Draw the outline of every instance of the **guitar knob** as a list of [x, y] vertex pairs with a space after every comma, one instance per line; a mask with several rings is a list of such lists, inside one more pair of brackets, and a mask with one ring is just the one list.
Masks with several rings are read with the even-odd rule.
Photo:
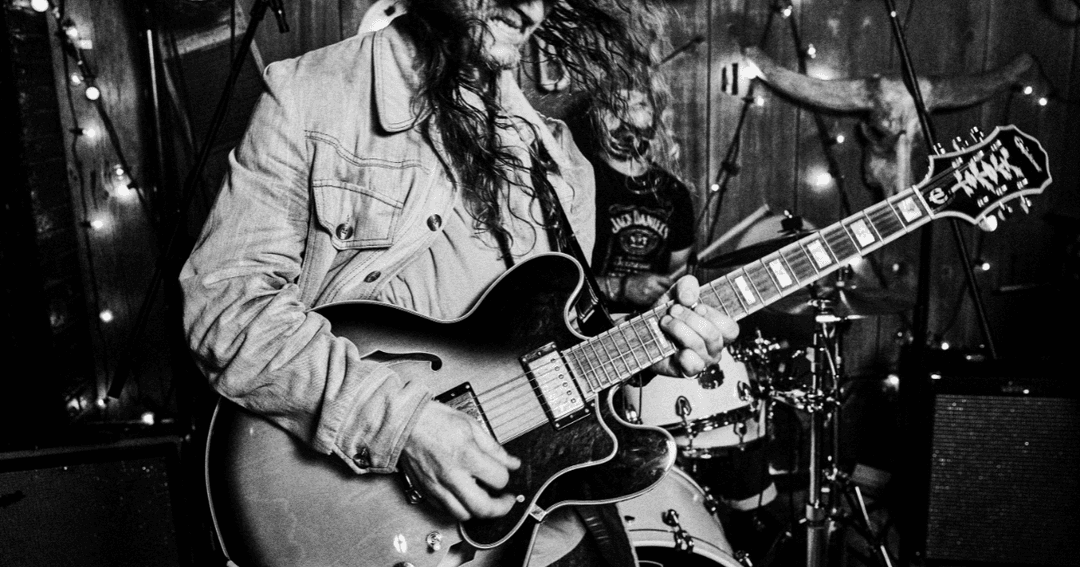
[[426, 542], [430, 551], [436, 552], [441, 550], [443, 537], [441, 533], [437, 531], [428, 534], [426, 538]]

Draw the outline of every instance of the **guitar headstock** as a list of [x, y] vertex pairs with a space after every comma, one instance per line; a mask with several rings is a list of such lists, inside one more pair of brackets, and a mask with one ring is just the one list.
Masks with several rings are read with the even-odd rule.
[[1046, 152], [1037, 140], [1010, 125], [996, 128], [982, 140], [972, 146], [948, 153], [930, 156], [930, 173], [918, 189], [929, 206], [933, 217], [952, 216], [977, 224], [996, 212], [1005, 213], [1011, 208], [1010, 200], [1018, 199], [1026, 210], [1028, 196], [1041, 193], [1052, 180], [1049, 170]]

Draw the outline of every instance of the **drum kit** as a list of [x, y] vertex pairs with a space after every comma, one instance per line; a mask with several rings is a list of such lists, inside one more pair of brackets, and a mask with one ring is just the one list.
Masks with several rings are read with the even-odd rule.
[[[720, 362], [693, 378], [656, 376], [642, 385], [633, 383], [622, 386], [623, 413], [629, 421], [665, 428], [675, 439], [678, 450], [677, 464], [653, 490], [619, 504], [641, 565], [653, 567], [683, 565], [746, 567], [752, 564], [750, 555], [727, 541], [719, 510], [722, 505], [710, 492], [711, 479], [697, 473], [697, 463], [730, 454], [777, 434], [769, 422], [778, 403], [796, 412], [809, 434], [798, 433], [798, 439], [807, 444], [805, 515], [798, 522], [806, 540], [806, 567], [823, 567], [827, 561], [830, 534], [838, 521], [859, 521], [857, 529], [873, 545], [882, 567], [892, 567], [892, 560], [873, 528], [860, 487], [838, 466], [843, 378], [842, 333], [850, 320], [903, 312], [911, 305], [890, 293], [863, 290], [849, 283], [850, 273], [842, 269], [833, 287], [811, 286], [772, 309], [773, 313], [794, 323], [793, 327], [812, 328], [809, 337], [801, 336], [795, 341], [766, 336], [758, 329], [742, 332], [745, 337], [726, 347]], [[712, 259], [706, 268], [736, 267], [765, 255], [800, 237], [786, 235]], [[840, 511], [846, 502], [857, 518]]]

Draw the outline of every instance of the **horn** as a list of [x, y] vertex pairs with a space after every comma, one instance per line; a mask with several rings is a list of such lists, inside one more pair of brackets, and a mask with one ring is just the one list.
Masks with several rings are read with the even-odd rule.
[[751, 46], [743, 50], [743, 55], [758, 67], [763, 81], [781, 94], [809, 105], [839, 112], [869, 112], [874, 106], [868, 84], [866, 79], [844, 79], [826, 80], [818, 79], [792, 71], [780, 65], [758, 48]]
[[955, 76], [938, 76], [930, 79], [926, 102], [928, 108], [959, 108], [976, 104], [984, 101], [1003, 89], [1016, 83], [1019, 77], [1031, 68], [1034, 62], [1033, 57], [1025, 52], [1016, 57], [1009, 63], [994, 70], [975, 75]]

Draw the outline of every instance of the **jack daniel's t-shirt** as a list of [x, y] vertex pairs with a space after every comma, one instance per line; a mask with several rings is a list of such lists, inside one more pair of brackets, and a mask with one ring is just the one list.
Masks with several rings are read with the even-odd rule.
[[594, 164], [596, 183], [596, 242], [593, 253], [593, 271], [599, 275], [619, 275], [646, 272], [667, 273], [671, 251], [683, 249], [692, 245], [694, 238], [693, 211], [688, 189], [683, 183], [664, 170], [654, 167], [637, 177], [626, 177], [598, 159]]

